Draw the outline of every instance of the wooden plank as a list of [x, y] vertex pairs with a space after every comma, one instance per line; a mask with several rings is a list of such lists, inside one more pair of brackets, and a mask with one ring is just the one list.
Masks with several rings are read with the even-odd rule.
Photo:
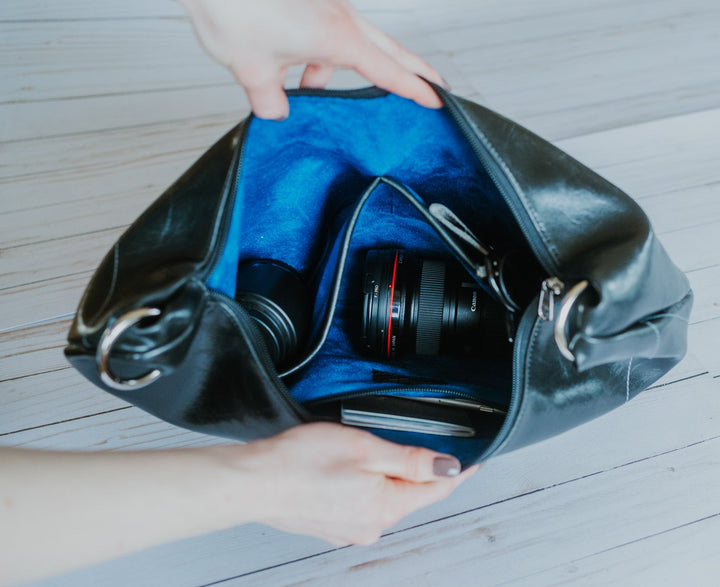
[[[720, 497], [715, 489], [720, 481], [720, 440], [716, 439], [684, 450], [645, 460], [597, 476], [579, 480], [486, 508], [482, 508], [383, 538], [378, 545], [332, 552], [252, 574], [232, 584], [287, 584], [313, 580], [318, 584], [366, 585], [380, 583], [390, 578], [393, 584], [441, 584], [449, 577], [459, 584], [473, 584], [480, 577], [488, 584], [524, 579], [536, 572], [597, 553], [623, 543], [640, 540], [720, 513]], [[694, 487], [695, 499], [687, 499], [687, 486]], [[634, 576], [643, 585], [642, 575]], [[680, 563], [678, 574], [685, 565]], [[654, 489], [648, 492], [649, 482]]]
[[[42, 0], [5, 0], [0, 7], [0, 22], [9, 21], [85, 20], [92, 19], [125, 19], [185, 17], [185, 12], [179, 2], [163, 0], [127, 0], [120, 4], [100, 3], [89, 0], [74, 0], [70, 2], [48, 4]], [[362, 12], [400, 12], [417, 5], [416, 0], [394, 0], [391, 6], [381, 0], [354, 0], [353, 5]]]
[[[161, 90], [128, 94], [117, 94], [80, 97], [70, 100], [59, 100], [39, 103], [44, 107], [39, 108], [37, 102], [21, 102], [0, 104], [0, 115], [5, 121], [0, 139], [6, 141], [20, 141], [46, 137], [73, 135], [77, 133], [103, 132], [108, 130], [166, 122], [181, 127], [192, 125], [197, 117], [219, 115], [238, 121], [246, 117], [249, 111], [247, 98], [241, 88], [230, 79], [220, 83], [198, 87]], [[98, 144], [95, 140], [84, 138], [88, 142]]]
[[[65, 201], [84, 198], [91, 194], [103, 195], [102, 187], [115, 179], [111, 174], [104, 183], [105, 175], [120, 169], [126, 172], [126, 181], [119, 185], [130, 188], [139, 187], [154, 180], [163, 179], [162, 188], [172, 181], [206, 149], [240, 121], [234, 114], [198, 116], [191, 120], [139, 125], [121, 129], [101, 131], [95, 136], [80, 134], [68, 136], [36, 139], [2, 144], [3, 158], [0, 162], [0, 180], [10, 183], [17, 180], [37, 181], [27, 187], [2, 188], [13, 196], [2, 199], [2, 212], [52, 205]], [[74, 198], [69, 197], [66, 189], [47, 189], [47, 185], [67, 183], [74, 173], [81, 180], [97, 177], [97, 181], [87, 193], [75, 194]], [[177, 167], [163, 176], [164, 166], [172, 161]], [[137, 176], [138, 183], [132, 183]], [[31, 199], [34, 193], [37, 199]]]
[[115, 407], [103, 413], [86, 417], [78, 416], [39, 428], [35, 427], [6, 435], [0, 436], [0, 445], [30, 448], [51, 448], [60, 450], [97, 451], [134, 450], [157, 449], [215, 445], [230, 442], [212, 436], [196, 433], [173, 426], [146, 413], [138, 408], [117, 403]]
[[[0, 220], [7, 228], [0, 237], [0, 248], [12, 248], [65, 239], [90, 231], [93, 233], [113, 228], [129, 226], [159, 195], [164, 189], [155, 185], [145, 186], [135, 190], [128, 190], [115, 182], [113, 193], [107, 197], [101, 198], [87, 192], [68, 190], [68, 197], [84, 193], [88, 194], [85, 198], [71, 201], [57, 206], [48, 206], [15, 211], [0, 215]], [[103, 179], [102, 183], [113, 181], [108, 177]], [[121, 176], [121, 172], [107, 175]]]
[[68, 364], [62, 351], [66, 343], [66, 337], [72, 320], [65, 319], [14, 330], [6, 331], [0, 334], [0, 385], [4, 385], [5, 381], [34, 374], [55, 371], [66, 368]]
[[27, 22], [0, 24], [0, 61], [4, 74], [0, 103], [76, 97], [95, 94], [145, 92], [176, 87], [201, 86], [229, 81], [230, 75], [225, 68], [210, 59], [196, 41], [190, 23], [183, 19], [136, 19], [130, 20], [103, 20], [47, 22]]
[[562, 564], [555, 568], [523, 578], [509, 584], [531, 584], [537, 587], [566, 585], [591, 584], [601, 575], [604, 585], [627, 583], [629, 577], [641, 579], [645, 585], [712, 585], [720, 569], [717, 550], [717, 539], [720, 534], [720, 516], [714, 515], [644, 538], [635, 540], [610, 548], [605, 551]]
[[[618, 6], [627, 7], [628, 3], [621, 0], [595, 0], [591, 2], [575, 2], [569, 7], [567, 0], [549, 0], [540, 4], [533, 0], [519, 0], [510, 4], [500, 0], [487, 0], [481, 4], [464, 0], [447, 0], [441, 4], [434, 0], [418, 0], [412, 3], [419, 22], [425, 24], [428, 33], [443, 34], [461, 33], [462, 29], [473, 28], [482, 31], [484, 27], [494, 26], [512, 23], [516, 26], [524, 26], [525, 22], [548, 16], [561, 18], [570, 13], [577, 15], [575, 27], [583, 27], [590, 14], [595, 16], [597, 8], [608, 11], [616, 10]], [[654, 7], [658, 2], [651, 0], [634, 0], [633, 5], [638, 7], [647, 6], [650, 2]], [[478, 39], [483, 37], [478, 33]]]
[[708, 224], [718, 224], [720, 220], [720, 181], [711, 184], [679, 190], [647, 197], [642, 199], [640, 203], [652, 222], [655, 232], [661, 236], [666, 233]]
[[691, 319], [692, 322], [703, 322], [715, 319], [720, 317], [720, 266], [716, 266], [711, 268], [702, 270], [694, 271], [687, 274], [695, 297]]
[[79, 303], [81, 297], [95, 269], [88, 271], [83, 271], [73, 275], [23, 285], [1, 290], [2, 302], [0, 309], [0, 338], [3, 334], [3, 331], [20, 328], [40, 322], [67, 319], [73, 315]]
[[[507, 116], [514, 118], [542, 136], [546, 136], [555, 140], [578, 137], [597, 132], [634, 125], [642, 121], [653, 121], [715, 109], [720, 105], [717, 97], [720, 93], [720, 80], [701, 80], [696, 83], [690, 81], [686, 86], [670, 87], [642, 93], [643, 84], [638, 82], [636, 95], [616, 99], [612, 95], [597, 103], [559, 106], [552, 104], [560, 110], [551, 110], [552, 106], [543, 111], [527, 112], [528, 104], [520, 104], [524, 111], [514, 107], [509, 99], [484, 96], [484, 103], [503, 111]], [[606, 80], [606, 85], [624, 85], [625, 80]], [[547, 100], [553, 103], [557, 97], [547, 90]], [[512, 97], [517, 101], [522, 101], [519, 93]], [[525, 95], [534, 95], [533, 90], [528, 90]], [[584, 85], [585, 81], [578, 81], [578, 85]], [[663, 73], [656, 72], [657, 77]]]
[[438, 46], [453, 53], [472, 51], [479, 54], [492, 47], [517, 45], [518, 41], [528, 43], [542, 43], [552, 40], [575, 40], [578, 35], [586, 36], [589, 41], [587, 51], [597, 50], [597, 45], [592, 43], [595, 38], [616, 37], [630, 37], [640, 32], [666, 28], [668, 20], [678, 27], [700, 24], [718, 14], [717, 6], [701, 0], [690, 0], [682, 6], [671, 0], [658, 0], [652, 3], [635, 1], [631, 3], [614, 1], [576, 3], [571, 11], [561, 2], [553, 6], [543, 5], [542, 9], [528, 2], [509, 10], [502, 6], [503, 14], [501, 19], [493, 18], [492, 9], [497, 2], [486, 2], [480, 5], [446, 8], [432, 7], [418, 10], [420, 24], [431, 26], [429, 33]]
[[[720, 260], [720, 233], [716, 224], [708, 224], [666, 233], [662, 237], [662, 243], [675, 263], [685, 272], [693, 271], [717, 265]], [[698, 243], [703, 243], [699, 248]]]
[[[544, 39], [519, 27], [518, 37], [508, 36], [506, 45], [477, 46], [456, 53], [453, 59], [475, 87], [484, 91], [490, 105], [497, 107], [542, 133], [555, 130], [555, 137], [575, 135], [635, 122], [718, 106], [717, 94], [710, 96], [703, 88], [718, 86], [720, 73], [708, 70], [708, 63], [717, 61], [720, 54], [713, 37], [719, 19], [715, 8], [709, 8], [708, 2], [698, 2], [690, 17], [671, 17], [677, 5], [664, 17], [644, 25], [630, 11], [629, 19], [619, 14], [612, 28], [576, 32], [577, 24]], [[574, 125], [558, 132], [557, 125], [563, 123], [562, 115], [578, 110], [575, 120], [567, 119]], [[477, 37], [481, 41], [492, 33], [478, 26]], [[532, 22], [525, 25], [530, 30], [543, 30]], [[682, 46], [683, 51], [673, 51], [668, 48]], [[667, 21], [673, 22], [673, 29], [667, 30]], [[696, 11], [703, 13], [702, 19], [695, 16]]]
[[559, 145], [573, 156], [591, 167], [636, 198], [643, 199], [647, 197], [695, 187], [700, 189], [718, 182], [718, 170], [715, 153], [720, 152], [720, 138], [714, 130], [720, 123], [720, 108], [653, 122], [648, 122], [591, 135], [560, 141]]
[[75, 0], [67, 2], [48, 3], [42, 0], [4, 0], [0, 7], [0, 22], [15, 21], [28, 21], [108, 19], [184, 17], [185, 13], [179, 2], [174, 2], [146, 0], [127, 0], [121, 3], [106, 3], [89, 0]]
[[711, 377], [720, 378], [720, 361], [718, 360], [720, 344], [720, 320], [719, 319], [708, 320], [692, 325], [692, 330], [689, 336], [689, 346], [692, 350], [693, 356], [698, 359], [699, 363], [704, 367], [703, 371], [708, 371]]
[[[89, 267], [95, 268], [126, 227], [122, 226], [105, 230], [17, 247], [4, 249], [3, 253], [4, 261], [0, 278], [0, 289], [8, 288], [49, 279], [63, 277], [81, 272], [86, 272]], [[32, 264], [28, 265], [28, 259], [35, 260]]]

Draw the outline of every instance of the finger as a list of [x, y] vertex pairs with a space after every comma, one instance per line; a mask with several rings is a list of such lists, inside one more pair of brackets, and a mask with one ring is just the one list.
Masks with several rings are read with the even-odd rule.
[[426, 61], [400, 44], [397, 40], [383, 32], [370, 22], [358, 14], [356, 18], [356, 23], [361, 32], [370, 40], [386, 53], [397, 61], [405, 68], [443, 87], [449, 91], [450, 87], [438, 71], [434, 68]]
[[475, 465], [453, 478], [447, 478], [431, 483], [414, 483], [399, 479], [391, 480], [394, 489], [396, 505], [396, 513], [403, 517], [416, 510], [446, 498], [462, 483], [478, 471], [480, 465]]
[[275, 75], [252, 76], [246, 72], [232, 70], [235, 77], [244, 87], [254, 115], [262, 119], [283, 120], [289, 115], [289, 104], [283, 87], [287, 70], [284, 68]]
[[443, 103], [431, 87], [419, 77], [404, 67], [398, 62], [369, 40], [365, 40], [357, 50], [356, 57], [351, 63], [347, 64], [377, 86], [388, 91], [412, 100], [423, 106], [430, 108], [441, 108]]
[[308, 64], [305, 69], [300, 82], [300, 88], [309, 88], [324, 89], [334, 73], [335, 67], [330, 65], [314, 64]]
[[367, 471], [380, 474], [390, 477], [418, 483], [422, 483], [459, 475], [461, 468], [460, 463], [455, 457], [435, 452], [421, 447], [398, 445], [375, 437], [368, 445], [364, 454], [365, 460], [362, 468]]

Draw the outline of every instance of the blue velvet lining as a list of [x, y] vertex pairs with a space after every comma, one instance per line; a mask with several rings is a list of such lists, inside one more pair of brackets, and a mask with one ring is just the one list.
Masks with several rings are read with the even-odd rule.
[[[325, 249], [336, 240], [339, 224], [375, 176], [388, 175], [413, 188], [427, 202], [443, 202], [491, 242], [510, 241], [517, 233], [501, 198], [448, 111], [427, 109], [391, 94], [368, 98], [291, 96], [290, 118], [282, 122], [251, 120], [241, 161], [233, 213], [225, 249], [207, 281], [208, 287], [234, 297], [238, 259], [275, 258], [297, 269], [316, 290], [315, 322], [323, 310], [332, 258]], [[404, 199], [386, 186], [380, 186], [368, 202], [354, 232], [338, 308], [329, 337], [316, 359], [287, 382], [294, 397], [304, 403], [332, 394], [389, 386], [372, 383], [372, 368], [447, 381], [448, 389], [459, 390], [501, 403], [509, 402], [511, 370], [510, 360], [498, 362], [445, 357], [410, 359], [391, 364], [373, 362], [358, 354], [356, 342], [360, 320], [360, 277], [363, 254], [368, 248], [401, 247], [427, 256], [451, 258], [448, 250], [436, 233]]]
[[[427, 357], [407, 356], [391, 362], [373, 360], [365, 355], [358, 361], [358, 347], [362, 310], [362, 269], [365, 252], [371, 248], [402, 248], [422, 257], [444, 258], [450, 263], [458, 263], [450, 255], [444, 242], [404, 198], [387, 186], [382, 185], [376, 189], [361, 213], [353, 233], [340, 295], [331, 330], [321, 351], [299, 376], [289, 381], [293, 395], [300, 401], [307, 402], [329, 395], [329, 391], [348, 393], [371, 389], [390, 390], [387, 383], [373, 383], [372, 373], [374, 369], [397, 374], [437, 380], [449, 390], [459, 391], [501, 403], [507, 399], [498, 389], [506, 389], [507, 369], [492, 360], [473, 359], [470, 363], [467, 358], [445, 356]], [[318, 291], [319, 307], [324, 307], [323, 296], [324, 291], [321, 286]], [[397, 393], [403, 394], [403, 386], [397, 386]], [[335, 265], [328, 262], [327, 267]]]

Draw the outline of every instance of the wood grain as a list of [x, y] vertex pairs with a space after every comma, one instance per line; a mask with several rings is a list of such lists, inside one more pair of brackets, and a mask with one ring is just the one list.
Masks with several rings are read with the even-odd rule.
[[[365, 585], [381, 583], [387, 577], [393, 577], [395, 584], [440, 584], [449, 577], [461, 584], [473, 584], [480, 574], [489, 585], [508, 581], [531, 582], [532, 576], [547, 569], [600, 553], [618, 545], [640, 541], [720, 514], [720, 497], [714, 489], [720, 481], [720, 438], [711, 441], [614, 469], [605, 473], [527, 494], [515, 500], [477, 509], [389, 536], [375, 547], [347, 550], [341, 558], [329, 553], [248, 575], [234, 584], [296, 584], [307, 580], [319, 584]], [[712, 552], [712, 545], [698, 545], [705, 558]], [[684, 489], [689, 485], [695, 488], [694, 499], [688, 500]], [[646, 491], [650, 484], [658, 488], [653, 492]], [[673, 566], [677, 577], [681, 576], [679, 567]], [[581, 531], [584, 540], [574, 538]]]
[[[314, 540], [284, 535], [258, 525], [234, 530], [147, 551], [71, 576], [76, 585], [112, 585], [113, 577], [124, 576], [136, 584], [198, 585], [202, 582], [246, 575], [240, 583], [283, 585], [305, 580], [313, 584], [336, 584], [336, 575], [356, 570], [356, 565], [362, 565], [361, 579], [382, 584], [381, 573], [395, 581], [408, 580], [421, 581], [428, 568], [447, 570], [441, 561], [443, 548], [454, 550], [463, 546], [449, 537], [459, 523], [467, 530], [468, 551], [480, 560], [474, 568], [486, 573], [486, 555], [516, 557], [539, 539], [528, 541], [528, 532], [518, 530], [524, 519], [547, 509], [567, 524], [579, 524], [564, 529], [568, 540], [578, 540], [580, 549], [590, 546], [576, 534], [582, 530], [576, 509], [565, 516], [564, 509], [568, 494], [587, 504], [584, 516], [591, 516], [596, 502], [603, 508], [616, 499], [628, 467], [645, 463], [650, 470], [662, 469], [657, 460], [713, 441], [711, 454], [716, 454], [717, 430], [713, 422], [718, 406], [717, 389], [709, 389], [701, 379], [643, 394], [619, 410], [560, 436], [487, 462], [481, 472], [458, 489], [451, 499], [417, 512], [393, 528], [378, 544], [368, 548], [333, 549]], [[434, 560], [419, 571], [405, 547], [405, 536], [411, 536], [408, 550], [425, 549]], [[566, 553], [549, 543], [541, 555], [547, 558], [545, 570]], [[701, 416], [686, 404], [688, 395], [709, 406], [709, 412]], [[510, 529], [499, 545], [487, 540], [488, 527], [499, 533], [508, 525]], [[500, 507], [509, 518], [492, 525], [486, 518]], [[583, 489], [574, 489], [579, 482], [598, 491], [594, 501], [584, 496]], [[553, 532], [557, 525], [546, 521], [536, 532]], [[523, 565], [506, 565], [506, 573], [526, 571]], [[565, 486], [568, 492], [553, 500], [552, 491]], [[599, 497], [614, 486], [607, 501]], [[213, 569], [205, 568], [209, 556], [213, 562]], [[639, 418], [648, 424], [644, 427], [636, 426]], [[123, 439], [112, 438], [113, 446]], [[644, 499], [644, 495], [635, 495], [636, 500]], [[435, 576], [429, 585], [438, 584]], [[685, 421], [687, 426], [672, 425]], [[615, 523], [616, 515], [606, 523]], [[651, 477], [647, 483], [659, 482]], [[294, 576], [296, 564], [300, 573]]]

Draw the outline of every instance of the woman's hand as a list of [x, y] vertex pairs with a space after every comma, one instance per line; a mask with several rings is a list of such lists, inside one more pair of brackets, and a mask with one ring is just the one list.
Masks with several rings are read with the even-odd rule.
[[300, 426], [272, 438], [241, 445], [153, 451], [73, 453], [0, 448], [0, 570], [0, 585], [33, 580], [156, 545], [249, 522], [262, 522], [285, 530], [319, 537], [335, 544], [368, 544], [378, 539], [381, 532], [411, 512], [445, 497], [477, 468], [459, 474], [459, 464], [452, 458], [428, 450], [395, 445], [360, 430], [320, 423]]
[[241, 452], [234, 453], [231, 447], [224, 448], [229, 466], [250, 476], [253, 488], [259, 492], [254, 508], [256, 520], [287, 531], [315, 536], [337, 545], [374, 543], [382, 532], [410, 513], [446, 497], [464, 480], [476, 471], [476, 466], [460, 474], [460, 464], [455, 458], [418, 447], [402, 446], [385, 441], [367, 432], [338, 425], [318, 423], [297, 427], [275, 437], [246, 445]]
[[289, 109], [283, 86], [289, 66], [306, 64], [300, 87], [325, 88], [336, 66], [352, 68], [379, 87], [410, 99], [426, 107], [437, 108], [443, 106], [435, 92], [416, 73], [440, 85], [446, 85], [441, 76], [426, 62], [404, 48], [357, 13], [347, 0], [181, 0], [189, 14], [198, 37], [209, 54], [231, 70], [238, 82], [245, 88], [254, 114], [262, 118], [282, 119], [288, 116]]

